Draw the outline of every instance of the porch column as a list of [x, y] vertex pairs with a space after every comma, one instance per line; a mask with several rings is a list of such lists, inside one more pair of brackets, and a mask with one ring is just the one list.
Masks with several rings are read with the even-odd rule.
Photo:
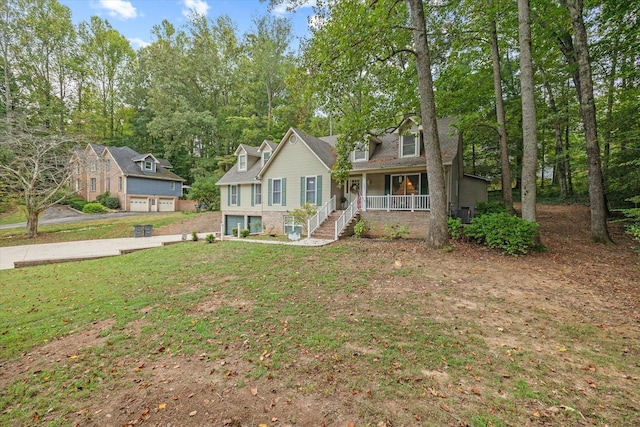
[[367, 206], [366, 202], [367, 198], [367, 174], [363, 172], [362, 179], [362, 185], [361, 206], [361, 210], [366, 212]]

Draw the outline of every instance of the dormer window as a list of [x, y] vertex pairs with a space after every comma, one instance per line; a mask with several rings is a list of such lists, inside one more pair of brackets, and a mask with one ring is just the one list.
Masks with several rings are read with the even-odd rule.
[[238, 157], [238, 170], [241, 171], [246, 171], [247, 169], [247, 155], [245, 154], [240, 154]]
[[409, 133], [401, 136], [400, 151], [400, 157], [415, 157], [419, 155], [419, 148], [418, 144], [419, 140], [417, 133]]
[[353, 162], [367, 161], [369, 158], [369, 149], [368, 144], [364, 143], [357, 143], [353, 152]]
[[264, 151], [262, 154], [262, 166], [264, 166], [269, 159], [271, 155], [271, 151]]
[[144, 169], [148, 171], [152, 171], [153, 169], [153, 165], [152, 161], [149, 160], [145, 160], [144, 165]]

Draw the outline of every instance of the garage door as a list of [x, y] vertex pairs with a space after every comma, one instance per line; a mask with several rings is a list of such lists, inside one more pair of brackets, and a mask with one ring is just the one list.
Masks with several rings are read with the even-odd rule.
[[164, 212], [174, 212], [175, 210], [175, 199], [159, 199], [159, 211]]
[[239, 223], [241, 224], [241, 228], [244, 228], [244, 216], [236, 216], [230, 215], [225, 217], [226, 224], [225, 225], [225, 234], [228, 235], [232, 235], [232, 229], [237, 226], [238, 222]]
[[146, 198], [138, 198], [132, 197], [130, 200], [130, 206], [129, 210], [133, 212], [148, 212], [149, 210], [148, 199]]

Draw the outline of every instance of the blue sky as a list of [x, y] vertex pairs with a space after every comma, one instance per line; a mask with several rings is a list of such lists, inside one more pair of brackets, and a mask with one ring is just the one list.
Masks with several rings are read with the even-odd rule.
[[240, 37], [252, 28], [252, 18], [270, 13], [276, 16], [283, 16], [291, 19], [293, 32], [297, 39], [291, 41], [292, 48], [297, 49], [298, 45], [298, 38], [308, 35], [308, 18], [312, 13], [311, 5], [316, 1], [309, 0], [307, 5], [299, 9], [294, 13], [289, 13], [280, 7], [267, 13], [267, 3], [262, 3], [258, 0], [58, 0], [71, 9], [74, 24], [89, 20], [90, 16], [98, 16], [109, 21], [112, 27], [116, 29], [128, 39], [135, 50], [151, 42], [151, 28], [166, 19], [179, 28], [189, 21], [187, 17], [190, 9], [209, 18], [215, 18], [221, 15], [228, 15], [236, 25]]

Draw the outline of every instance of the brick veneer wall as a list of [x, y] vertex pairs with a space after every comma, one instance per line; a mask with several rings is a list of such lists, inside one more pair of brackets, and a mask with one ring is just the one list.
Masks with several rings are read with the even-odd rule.
[[430, 212], [408, 212], [398, 211], [394, 212], [378, 211], [361, 211], [360, 215], [368, 224], [370, 228], [369, 237], [383, 237], [387, 236], [383, 228], [386, 223], [396, 223], [408, 226], [409, 230], [409, 234], [404, 237], [423, 239], [427, 238], [430, 221]]

